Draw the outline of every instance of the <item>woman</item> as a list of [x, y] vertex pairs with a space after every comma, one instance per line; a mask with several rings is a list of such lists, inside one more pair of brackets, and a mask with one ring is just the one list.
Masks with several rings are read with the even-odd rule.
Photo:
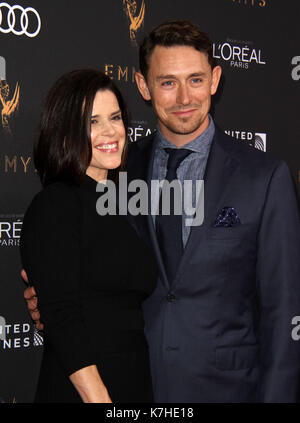
[[49, 92], [42, 115], [40, 134], [34, 149], [35, 164], [44, 188], [33, 200], [25, 215], [21, 240], [21, 255], [23, 264], [30, 281], [34, 281], [44, 326], [44, 350], [35, 402], [153, 402], [147, 343], [145, 339], [141, 302], [151, 294], [155, 286], [156, 274], [156, 265], [150, 251], [124, 217], [116, 215], [97, 215], [96, 204], [100, 194], [96, 192], [97, 182], [113, 178], [124, 165], [127, 147], [126, 134], [127, 118], [126, 107], [119, 91], [109, 77], [95, 70], [79, 70], [66, 74], [59, 79]]

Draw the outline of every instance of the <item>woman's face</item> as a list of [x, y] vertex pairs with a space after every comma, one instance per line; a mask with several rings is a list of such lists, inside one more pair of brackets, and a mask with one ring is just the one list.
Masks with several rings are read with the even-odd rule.
[[121, 111], [115, 94], [108, 90], [97, 92], [94, 99], [91, 121], [91, 133], [92, 155], [91, 163], [87, 169], [86, 174], [96, 180], [100, 181], [107, 178], [107, 173], [109, 169], [115, 169], [120, 165], [122, 152], [125, 144], [125, 128], [123, 123]]

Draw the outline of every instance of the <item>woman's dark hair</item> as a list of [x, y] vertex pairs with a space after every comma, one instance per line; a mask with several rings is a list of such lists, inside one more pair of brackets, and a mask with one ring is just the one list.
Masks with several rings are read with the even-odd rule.
[[139, 54], [140, 71], [147, 80], [150, 58], [156, 46], [170, 47], [177, 46], [190, 46], [201, 52], [205, 53], [212, 70], [216, 64], [213, 54], [213, 46], [208, 34], [200, 30], [198, 26], [192, 22], [187, 20], [167, 20], [156, 27], [147, 35], [145, 37], [140, 47]]
[[[127, 135], [128, 121], [128, 114], [126, 106], [120, 91], [109, 77], [100, 71], [91, 69], [74, 70], [65, 74], [58, 79], [49, 91], [42, 113], [38, 138], [34, 146], [34, 162], [43, 186], [57, 181], [61, 181], [73, 184], [80, 184], [84, 181], [86, 170], [90, 163], [92, 156], [92, 150], [90, 132], [91, 118], [94, 99], [97, 92], [109, 90], [117, 97]], [[128, 142], [127, 137], [122, 156], [121, 164], [118, 169], [109, 170], [108, 179], [115, 179], [119, 171], [124, 169]]]

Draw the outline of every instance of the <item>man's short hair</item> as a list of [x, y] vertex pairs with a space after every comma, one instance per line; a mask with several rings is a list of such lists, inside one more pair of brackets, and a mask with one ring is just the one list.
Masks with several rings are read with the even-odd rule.
[[206, 54], [209, 63], [212, 69], [217, 65], [213, 56], [213, 46], [208, 34], [200, 30], [197, 25], [190, 21], [186, 20], [167, 20], [155, 28], [147, 35], [145, 37], [140, 47], [139, 55], [140, 71], [147, 80], [150, 58], [156, 46], [170, 47], [175, 46], [190, 46], [201, 52]]

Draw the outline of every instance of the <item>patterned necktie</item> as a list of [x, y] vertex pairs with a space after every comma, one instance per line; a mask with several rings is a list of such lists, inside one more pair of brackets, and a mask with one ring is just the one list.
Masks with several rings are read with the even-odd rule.
[[[156, 229], [157, 237], [170, 285], [175, 277], [177, 268], [183, 253], [182, 230], [182, 215], [178, 215], [174, 214], [175, 199], [174, 198], [174, 190], [170, 189], [170, 214], [166, 215], [162, 214], [162, 195], [160, 195], [159, 206], [159, 213], [156, 217]], [[186, 149], [179, 149], [165, 148], [165, 150], [169, 155], [167, 166], [166, 180], [170, 182], [177, 180], [177, 176], [176, 171], [180, 164], [180, 163], [192, 152]]]

